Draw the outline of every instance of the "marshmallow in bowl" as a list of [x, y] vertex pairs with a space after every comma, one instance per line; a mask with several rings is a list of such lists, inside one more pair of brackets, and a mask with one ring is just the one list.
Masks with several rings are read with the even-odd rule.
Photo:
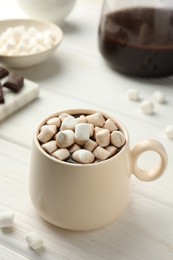
[[20, 56], [33, 54], [41, 52], [49, 49], [55, 45], [55, 38], [52, 32], [48, 30], [44, 31], [39, 31], [35, 26], [29, 27], [24, 26], [20, 26], [12, 27], [8, 27], [0, 36], [0, 55], [11, 56]]

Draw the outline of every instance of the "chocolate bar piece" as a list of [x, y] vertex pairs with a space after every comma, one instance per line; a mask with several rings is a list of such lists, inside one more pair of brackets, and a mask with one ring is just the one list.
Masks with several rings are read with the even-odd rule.
[[6, 69], [2, 67], [0, 67], [0, 79], [1, 79], [7, 76], [8, 74], [9, 76], [9, 71]]
[[4, 104], [0, 104], [0, 121], [12, 114], [19, 109], [23, 107], [29, 103], [33, 100], [38, 97], [39, 93], [39, 87], [36, 83], [31, 81], [27, 79], [24, 79], [24, 86], [19, 93], [15, 93], [4, 88], [3, 90], [4, 90], [5, 103]]
[[6, 103], [5, 102], [3, 92], [2, 86], [0, 84], [0, 104]]
[[18, 92], [19, 92], [23, 85], [24, 80], [23, 77], [13, 74], [10, 74], [9, 76], [3, 85], [3, 86], [8, 88], [12, 91], [17, 93]]

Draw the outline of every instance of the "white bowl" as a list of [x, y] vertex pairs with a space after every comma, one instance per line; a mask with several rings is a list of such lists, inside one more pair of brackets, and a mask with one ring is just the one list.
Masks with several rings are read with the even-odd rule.
[[0, 62], [7, 66], [7, 67], [14, 68], [25, 68], [33, 66], [38, 64], [44, 61], [52, 55], [58, 46], [61, 42], [63, 37], [63, 33], [61, 29], [56, 25], [50, 22], [42, 20], [28, 19], [13, 19], [11, 20], [1, 20], [0, 23], [0, 34], [10, 27], [15, 27], [23, 25], [27, 28], [32, 26], [36, 28], [37, 30], [41, 32], [49, 30], [49, 31], [53, 33], [55, 39], [53, 47], [38, 53], [25, 55], [17, 56], [13, 56], [1, 55], [0, 53]]
[[76, 0], [17, 0], [22, 10], [31, 17], [35, 17], [37, 18], [44, 19], [61, 24], [64, 19], [72, 10], [75, 4]]

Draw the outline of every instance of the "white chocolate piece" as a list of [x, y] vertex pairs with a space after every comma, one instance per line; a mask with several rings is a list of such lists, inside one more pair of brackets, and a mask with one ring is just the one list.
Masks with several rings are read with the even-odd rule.
[[56, 117], [52, 117], [54, 118], [50, 118], [47, 122], [48, 125], [56, 125], [57, 127], [58, 128], [59, 128], [61, 123], [60, 118]]
[[115, 155], [117, 152], [118, 148], [114, 146], [111, 145], [105, 148], [105, 149], [111, 153], [111, 156]]
[[84, 149], [89, 151], [92, 152], [93, 152], [93, 151], [98, 145], [96, 142], [90, 139], [85, 143]]
[[111, 144], [118, 148], [122, 147], [125, 143], [126, 142], [124, 134], [120, 131], [113, 131], [111, 134]]
[[63, 148], [57, 150], [51, 155], [57, 159], [61, 160], [62, 161], [63, 161], [69, 158], [70, 154], [71, 153], [67, 150], [69, 149]]
[[75, 151], [72, 155], [73, 160], [80, 163], [84, 164], [88, 164], [93, 162], [94, 161], [94, 157], [93, 153], [90, 152], [90, 151], [83, 149]]
[[152, 101], [148, 100], [144, 100], [141, 104], [140, 107], [141, 111], [145, 114], [150, 115], [148, 114], [153, 114], [154, 112], [154, 105]]
[[71, 116], [67, 117], [63, 120], [63, 121], [61, 125], [60, 130], [68, 130], [66, 129], [74, 130], [77, 122], [75, 117]]
[[46, 143], [43, 144], [42, 147], [44, 150], [50, 154], [52, 154], [55, 150], [56, 152], [57, 148], [56, 142], [57, 141], [53, 140], [51, 141], [50, 141]]
[[34, 232], [29, 232], [31, 233], [28, 233], [26, 237], [26, 241], [31, 248], [35, 250], [39, 249], [43, 246], [44, 242], [43, 240], [38, 233]]
[[9, 211], [3, 211], [5, 212], [1, 212], [0, 215], [0, 228], [5, 228], [12, 227], [13, 225], [14, 220], [14, 216], [15, 214], [13, 212]]
[[160, 91], [156, 91], [153, 93], [153, 97], [154, 101], [156, 101], [158, 103], [162, 104], [166, 102], [166, 99], [164, 93]]
[[97, 142], [99, 146], [103, 147], [107, 147], [109, 145], [110, 141], [110, 133], [108, 129], [103, 129], [99, 131], [96, 133], [96, 142]]
[[110, 156], [111, 158], [111, 153], [102, 147], [100, 146], [98, 146], [93, 152], [94, 156], [99, 160], [102, 161], [108, 159]]
[[103, 127], [103, 126], [105, 122], [105, 120], [103, 116], [100, 112], [99, 112], [86, 116], [87, 122], [93, 124], [94, 126]]
[[75, 129], [75, 138], [76, 142], [85, 142], [89, 140], [90, 132], [90, 124], [86, 123], [78, 123], [80, 124], [76, 124]]
[[76, 143], [72, 145], [69, 150], [70, 153], [73, 153], [78, 150], [82, 148], [77, 144]]
[[86, 123], [86, 116], [82, 115], [80, 117], [76, 118], [78, 124], [79, 123]]
[[168, 125], [165, 129], [165, 136], [170, 139], [173, 139], [173, 125]]
[[51, 140], [52, 138], [56, 133], [57, 128], [56, 127], [55, 125], [43, 125], [41, 128], [40, 132], [37, 137], [38, 139], [41, 143], [45, 143]]
[[71, 130], [65, 130], [58, 132], [56, 136], [56, 142], [58, 147], [62, 148], [66, 148], [70, 146], [75, 143], [75, 135], [73, 131]]
[[138, 101], [140, 98], [139, 94], [139, 90], [132, 88], [131, 88], [127, 90], [127, 95], [129, 100], [134, 101]]
[[[5, 102], [4, 104], [0, 104], [0, 121], [18, 110], [29, 103], [33, 100], [37, 98], [39, 94], [39, 88], [38, 84], [26, 79], [24, 79], [24, 85], [18, 93], [13, 93], [12, 91], [8, 91], [8, 90], [4, 88], [4, 92]], [[5, 80], [2, 80], [2, 85], [4, 81]]]
[[105, 122], [104, 126], [103, 127], [104, 129], [108, 129], [110, 132], [117, 130], [118, 130], [118, 128], [116, 124], [110, 119], [107, 119]]

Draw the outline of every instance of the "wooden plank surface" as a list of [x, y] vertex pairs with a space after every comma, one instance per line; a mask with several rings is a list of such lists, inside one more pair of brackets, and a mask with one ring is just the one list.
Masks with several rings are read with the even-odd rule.
[[[22, 75], [40, 85], [40, 98], [0, 123], [0, 212], [12, 209], [15, 213], [15, 223], [12, 229], [0, 230], [0, 260], [46, 259], [51, 260], [130, 260], [173, 260], [173, 166], [172, 162], [173, 150], [173, 142], [165, 138], [164, 131], [167, 124], [173, 124], [173, 118], [172, 114], [173, 108], [173, 78], [144, 80], [125, 77], [113, 71], [106, 65], [98, 51], [97, 42], [98, 25], [101, 7], [101, 1], [97, 0], [90, 1], [86, 0], [78, 0], [75, 8], [63, 26], [65, 36], [62, 44], [52, 58], [37, 67], [20, 71]], [[30, 157], [33, 134], [36, 126], [44, 117], [61, 110], [80, 107], [97, 109], [111, 114], [118, 118], [125, 124], [129, 131], [132, 147], [143, 138], [157, 138], [165, 147], [168, 153], [169, 164], [165, 174], [157, 181], [150, 183], [141, 182], [132, 175], [132, 189], [131, 200], [127, 208], [118, 219], [108, 226], [97, 230], [85, 232], [76, 232], [61, 229], [46, 222], [38, 216], [30, 200], [28, 192], [28, 176], [30, 164]], [[141, 100], [152, 97], [153, 92], [159, 89], [164, 92], [167, 97], [167, 103], [163, 105], [155, 105], [156, 113], [152, 116], [143, 115], [139, 109], [140, 102], [129, 102], [125, 92], [132, 87], [139, 89], [141, 96]], [[29, 248], [25, 241], [26, 234], [31, 231], [39, 232], [45, 241], [44, 249], [36, 252]], [[25, 17], [15, 1], [5, 0], [3, 8], [0, 12], [1, 18]], [[146, 167], [150, 167], [155, 155], [146, 155], [140, 160]], [[8, 5], [12, 5], [9, 11]]]

